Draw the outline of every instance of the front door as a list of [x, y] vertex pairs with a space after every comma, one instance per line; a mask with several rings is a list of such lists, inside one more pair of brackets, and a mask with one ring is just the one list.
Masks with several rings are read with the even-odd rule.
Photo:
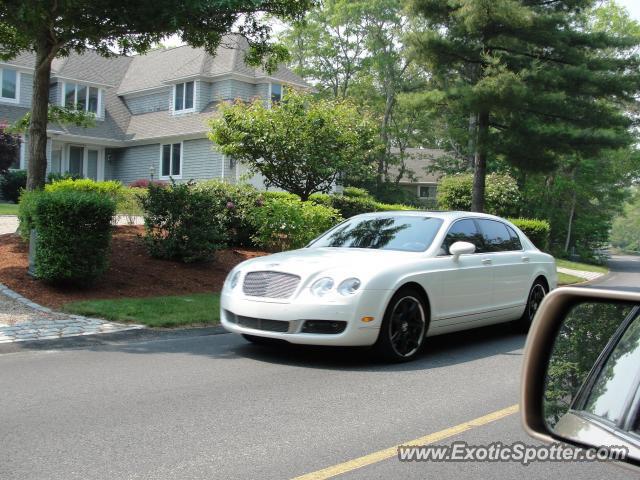
[[92, 179], [98, 181], [104, 180], [104, 170], [103, 149], [94, 147], [71, 145], [68, 148], [68, 155], [67, 172], [77, 177]]

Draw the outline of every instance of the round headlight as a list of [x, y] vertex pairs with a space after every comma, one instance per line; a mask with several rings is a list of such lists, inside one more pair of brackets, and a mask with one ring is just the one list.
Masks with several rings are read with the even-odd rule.
[[361, 281], [357, 278], [348, 278], [340, 283], [337, 290], [341, 295], [346, 296], [350, 295], [355, 294], [358, 289], [359, 289], [361, 285]]
[[323, 277], [314, 282], [311, 287], [311, 292], [316, 296], [321, 297], [325, 295], [333, 288], [334, 282], [332, 278], [327, 277]]
[[231, 278], [229, 282], [229, 285], [230, 289], [234, 289], [237, 285], [240, 277], [240, 271], [236, 271]]

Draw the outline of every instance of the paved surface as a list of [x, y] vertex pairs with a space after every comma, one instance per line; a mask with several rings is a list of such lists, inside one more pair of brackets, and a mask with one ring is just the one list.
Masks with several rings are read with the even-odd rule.
[[34, 340], [57, 339], [70, 336], [87, 335], [116, 332], [143, 328], [143, 326], [131, 324], [127, 325], [91, 318], [54, 312], [47, 308], [34, 303], [15, 292], [0, 283], [0, 343], [29, 341]]
[[592, 272], [580, 270], [570, 269], [561, 267], [557, 267], [557, 271], [560, 273], [564, 273], [570, 275], [592, 281], [599, 278], [604, 276], [605, 274], [598, 272]]
[[[12, 233], [16, 232], [19, 223], [17, 216], [13, 215], [0, 215], [0, 235], [8, 233]], [[144, 223], [142, 217], [137, 216], [117, 215], [116, 218], [116, 225], [140, 225]]]
[[[508, 327], [500, 326], [429, 339], [427, 352], [410, 364], [384, 366], [357, 349], [268, 348], [250, 345], [233, 335], [208, 335], [202, 332], [185, 337], [178, 332], [133, 340], [112, 340], [85, 346], [93, 337], [70, 339], [47, 351], [42, 342], [24, 343], [19, 352], [0, 355], [0, 479], [286, 479], [324, 468], [447, 428], [517, 403], [524, 336], [511, 333]], [[400, 463], [394, 457], [356, 470], [337, 478], [468, 479], [553, 479], [618, 480], [630, 478], [630, 472], [605, 464], [539, 463], [524, 467], [514, 463]], [[518, 415], [513, 415], [449, 438], [441, 443], [463, 440], [473, 444], [521, 441], [533, 443], [521, 430]], [[632, 259], [614, 259], [610, 286], [640, 285], [640, 263]]]

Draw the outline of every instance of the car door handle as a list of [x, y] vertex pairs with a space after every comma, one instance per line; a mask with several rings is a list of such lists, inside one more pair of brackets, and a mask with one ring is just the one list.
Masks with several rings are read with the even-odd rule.
[[530, 258], [526, 256], [524, 256], [521, 258], [524, 263], [528, 263], [530, 260]]
[[482, 262], [482, 264], [486, 265], [490, 265], [492, 263], [491, 259], [483, 259]]

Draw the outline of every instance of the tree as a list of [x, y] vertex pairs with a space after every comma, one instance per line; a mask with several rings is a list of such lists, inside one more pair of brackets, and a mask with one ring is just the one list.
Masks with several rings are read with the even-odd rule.
[[255, 99], [250, 105], [241, 102], [221, 104], [219, 117], [210, 121], [211, 130], [209, 136], [221, 152], [247, 164], [252, 172], [262, 174], [268, 186], [275, 186], [296, 194], [306, 201], [312, 193], [329, 191], [341, 175], [358, 176], [371, 169], [371, 159], [377, 149], [377, 131], [374, 123], [355, 108], [351, 102], [337, 99], [318, 99], [309, 94], [289, 90], [283, 100], [270, 106], [260, 99]]
[[46, 135], [51, 64], [55, 57], [68, 55], [72, 52], [80, 53], [92, 47], [101, 55], [110, 56], [119, 53], [143, 53], [168, 36], [178, 34], [184, 42], [196, 47], [205, 47], [210, 54], [214, 52], [223, 35], [234, 30], [246, 37], [252, 47], [247, 57], [248, 62], [255, 64], [262, 62], [269, 70], [286, 58], [286, 48], [268, 43], [270, 27], [262, 21], [262, 12], [286, 18], [294, 18], [304, 13], [314, 0], [189, 0], [177, 3], [171, 0], [146, 0], [130, 1], [108, 0], [72, 0], [63, 2], [52, 0], [4, 0], [0, 5], [0, 58], [9, 59], [23, 51], [33, 51], [36, 55], [33, 89], [31, 123], [29, 129], [29, 142], [28, 189], [38, 189], [44, 185], [46, 169]]
[[479, 212], [484, 209], [485, 178], [489, 156], [504, 157], [508, 162], [524, 171], [550, 171], [566, 155], [582, 158], [598, 156], [603, 150], [624, 148], [633, 141], [629, 130], [632, 120], [619, 106], [624, 102], [632, 103], [639, 88], [638, 75], [639, 57], [628, 52], [640, 43], [638, 36], [614, 33], [593, 29], [588, 14], [596, 2], [592, 0], [572, 0], [548, 2], [536, 2], [529, 0], [413, 0], [412, 9], [425, 20], [428, 28], [414, 32], [412, 42], [419, 59], [431, 70], [448, 103], [457, 105], [458, 110], [467, 111], [470, 119], [470, 139], [474, 152], [474, 179], [472, 209]]
[[640, 253], [640, 191], [637, 187], [633, 189], [631, 198], [624, 204], [623, 211], [621, 215], [614, 219], [611, 232], [611, 244], [615, 247], [627, 252]]

